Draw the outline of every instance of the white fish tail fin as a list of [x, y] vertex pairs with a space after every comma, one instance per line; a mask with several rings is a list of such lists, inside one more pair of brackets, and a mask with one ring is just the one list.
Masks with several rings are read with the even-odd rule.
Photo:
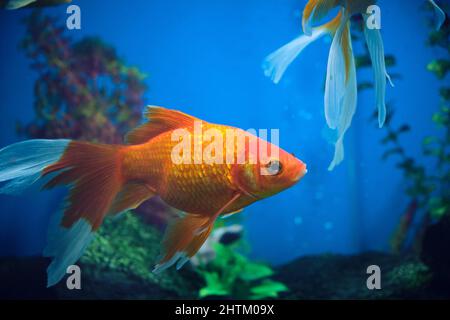
[[351, 40], [350, 27], [350, 23], [348, 17], [344, 16], [339, 25], [334, 36], [330, 51], [327, 69], [327, 75], [325, 93], [325, 114], [329, 128], [338, 130], [338, 138], [335, 147], [334, 157], [329, 167], [330, 172], [337, 165], [342, 162], [344, 158], [344, 148], [343, 144], [345, 134], [351, 124], [356, 109], [357, 101], [357, 90], [356, 67]]
[[296, 38], [287, 44], [277, 50], [265, 58], [263, 65], [264, 74], [272, 80], [276, 84], [280, 81], [286, 70], [289, 66], [302, 51], [313, 42], [322, 36], [326, 34], [326, 30], [318, 28], [313, 31], [311, 36], [302, 35]]
[[384, 47], [382, 37], [379, 29], [369, 29], [365, 26], [364, 32], [369, 53], [371, 58], [373, 70], [374, 71], [375, 83], [376, 104], [378, 111], [378, 120], [380, 129], [384, 125], [386, 118], [386, 105], [385, 100], [386, 90], [386, 86], [387, 78], [392, 85], [393, 85], [392, 81], [386, 70]]
[[344, 144], [343, 146], [344, 141], [344, 137], [342, 135], [337, 141], [335, 144], [334, 156], [333, 159], [328, 168], [329, 171], [333, 171], [335, 167], [341, 163], [344, 159]]
[[34, 2], [36, 2], [36, 0], [8, 0], [6, 6], [4, 7], [8, 10], [13, 10], [21, 8], [26, 6]]
[[0, 150], [0, 183], [3, 183], [0, 189], [0, 194], [17, 194], [23, 191], [40, 178], [44, 169], [48, 166], [58, 161], [68, 146], [70, 140], [53, 140], [37, 139], [35, 140], [28, 140], [10, 145]]
[[334, 22], [329, 24], [329, 30], [334, 34], [328, 57], [326, 80], [325, 86], [324, 105], [325, 110], [324, 111], [327, 124], [331, 129], [336, 129], [338, 126], [339, 118], [342, 111], [342, 104], [346, 89], [348, 79], [347, 78], [348, 72], [350, 66], [346, 65], [346, 57], [350, 52], [344, 48], [344, 39], [345, 30], [348, 19], [347, 17], [342, 17], [342, 9], [340, 13], [334, 20]]

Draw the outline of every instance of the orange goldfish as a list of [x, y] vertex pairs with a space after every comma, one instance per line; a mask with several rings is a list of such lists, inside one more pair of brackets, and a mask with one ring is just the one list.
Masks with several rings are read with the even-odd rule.
[[[324, 101], [324, 105], [326, 121], [329, 128], [337, 131], [337, 138], [335, 142], [335, 149], [333, 159], [329, 166], [329, 171], [333, 169], [344, 160], [344, 137], [351, 124], [357, 105], [357, 85], [356, 68], [352, 45], [350, 30], [350, 18], [354, 15], [362, 15], [364, 19], [364, 35], [371, 59], [374, 73], [375, 83], [376, 106], [378, 110], [379, 127], [383, 127], [386, 117], [385, 93], [386, 89], [386, 78], [393, 84], [386, 70], [383, 40], [380, 31], [381, 26], [372, 26], [368, 20], [371, 14], [376, 10], [374, 6], [376, 0], [309, 0], [304, 9], [302, 19], [302, 27], [304, 33], [271, 54], [264, 60], [263, 67], [265, 75], [271, 78], [274, 83], [278, 83], [288, 67], [301, 52], [314, 41], [328, 34], [333, 37], [328, 59]], [[339, 8], [338, 14], [332, 21], [317, 27], [312, 26], [325, 17], [335, 8]], [[433, 0], [428, 0], [433, 6], [438, 17], [437, 28], [441, 26], [445, 19], [445, 14]]]
[[[146, 115], [148, 122], [133, 130], [126, 136], [127, 145], [109, 145], [69, 140], [28, 140], [11, 145], [0, 150], [0, 180], [7, 183], [0, 188], [0, 193], [14, 193], [20, 191], [42, 177], [50, 176], [45, 187], [50, 188], [60, 185], [68, 185], [70, 189], [62, 215], [56, 215], [51, 224], [48, 240], [43, 254], [54, 258], [48, 268], [48, 286], [56, 284], [65, 274], [67, 267], [77, 261], [106, 216], [114, 216], [124, 211], [135, 208], [151, 197], [158, 196], [169, 205], [187, 213], [170, 222], [164, 235], [161, 258], [154, 271], [158, 272], [176, 263], [178, 269], [198, 251], [209, 235], [216, 219], [221, 216], [237, 212], [254, 202], [270, 196], [290, 187], [300, 180], [306, 172], [306, 165], [294, 156], [259, 138], [245, 133], [244, 144], [234, 138], [222, 146], [209, 149], [214, 161], [197, 161], [199, 154], [195, 144], [200, 144], [205, 150], [213, 144], [214, 140], [206, 141], [205, 136], [208, 130], [225, 135], [231, 130], [240, 133], [245, 131], [233, 127], [208, 123], [178, 111], [157, 107], [148, 107]], [[187, 132], [188, 142], [180, 141], [180, 132]], [[217, 161], [220, 154], [235, 162]], [[260, 151], [269, 148], [272, 152], [263, 158]], [[197, 134], [195, 125], [201, 123], [202, 131]], [[174, 161], [181, 153], [185, 162]], [[188, 147], [180, 153], [180, 143]], [[257, 141], [256, 148], [251, 147], [251, 141]], [[243, 155], [244, 162], [235, 161]]]

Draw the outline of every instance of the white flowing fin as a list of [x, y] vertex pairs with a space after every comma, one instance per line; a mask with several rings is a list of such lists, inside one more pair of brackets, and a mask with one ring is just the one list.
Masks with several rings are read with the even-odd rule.
[[387, 71], [386, 71], [385, 75], [387, 79], [388, 80], [391, 87], [395, 87], [395, 86], [392, 80], [390, 75], [389, 75]]
[[327, 33], [327, 30], [323, 28], [317, 28], [312, 31], [311, 36], [302, 35], [296, 38], [287, 44], [277, 50], [265, 58], [262, 67], [264, 71], [265, 76], [269, 77], [276, 84], [280, 81], [282, 77], [286, 70], [296, 57], [309, 45]]
[[356, 67], [351, 40], [350, 27], [350, 23], [348, 20], [343, 28], [339, 28], [335, 37], [338, 37], [342, 39], [347, 38], [346, 42], [340, 42], [348, 45], [341, 48], [347, 53], [349, 59], [348, 74], [348, 79], [346, 79], [344, 91], [342, 99], [342, 105], [339, 112], [336, 126], [338, 133], [338, 138], [335, 145], [335, 151], [333, 159], [329, 166], [328, 170], [331, 171], [344, 160], [344, 138], [345, 134], [351, 125], [352, 120], [356, 110], [357, 102], [357, 90]]
[[58, 161], [66, 149], [70, 141], [65, 139], [55, 140], [36, 139], [34, 140], [27, 140], [10, 145], [0, 150], [0, 182], [5, 182], [0, 188], [0, 194], [19, 194], [35, 182], [40, 178], [43, 170], [48, 166]]
[[36, 0], [9, 0], [6, 5], [5, 8], [8, 10], [13, 10], [21, 8], [26, 6], [34, 2], [36, 2]]
[[59, 213], [53, 216], [50, 222], [47, 240], [47, 244], [44, 250], [43, 255], [47, 257], [54, 257], [47, 269], [47, 287], [53, 286], [61, 280], [65, 275], [68, 267], [76, 263], [94, 237], [94, 232], [90, 223], [84, 219], [80, 219], [69, 228], [62, 227], [61, 223], [63, 216], [63, 209]]
[[432, 5], [434, 7], [436, 18], [437, 16], [436, 29], [436, 30], [440, 30], [441, 27], [445, 21], [446, 17], [446, 15], [444, 11], [436, 4], [434, 0], [429, 0], [429, 1]]
[[340, 21], [334, 36], [329, 53], [325, 87], [324, 104], [326, 121], [328, 126], [332, 129], [336, 129], [338, 125], [339, 120], [342, 110], [342, 105], [345, 92], [346, 82], [346, 69], [343, 49], [342, 44], [342, 36], [345, 28], [346, 22], [348, 19], [344, 17]]
[[[372, 67], [374, 72], [375, 82], [375, 86], [376, 104], [378, 111], [378, 120], [380, 129], [384, 125], [386, 118], [386, 106], [385, 102], [386, 88], [386, 79], [388, 78], [392, 86], [392, 82], [386, 70], [384, 48], [382, 37], [379, 29], [369, 29], [365, 26], [364, 32], [367, 45], [370, 55], [372, 63]], [[364, 17], [367, 19], [367, 16]]]
[[344, 151], [344, 147], [343, 143], [344, 141], [344, 137], [342, 134], [335, 143], [335, 147], [333, 159], [328, 168], [328, 171], [333, 171], [335, 167], [341, 163], [344, 159], [344, 155], [345, 155]]

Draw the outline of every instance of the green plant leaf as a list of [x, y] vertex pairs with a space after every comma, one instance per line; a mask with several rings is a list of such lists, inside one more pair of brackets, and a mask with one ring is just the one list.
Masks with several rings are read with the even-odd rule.
[[267, 277], [272, 275], [273, 273], [272, 269], [269, 267], [265, 265], [256, 263], [248, 262], [244, 267], [239, 276], [242, 280], [247, 281], [251, 281]]
[[448, 211], [449, 207], [445, 200], [441, 197], [433, 197], [429, 200], [428, 204], [431, 217], [438, 220], [442, 218]]
[[265, 280], [260, 284], [250, 289], [251, 293], [251, 294], [250, 298], [253, 299], [274, 298], [278, 297], [279, 292], [288, 291], [289, 289], [282, 283], [277, 281], [269, 280]]
[[202, 273], [206, 282], [206, 286], [201, 289], [200, 288], [199, 295], [201, 297], [212, 296], [212, 295], [221, 296], [230, 294], [229, 290], [222, 285], [222, 282], [219, 277], [218, 273], [214, 272], [206, 272], [206, 271]]

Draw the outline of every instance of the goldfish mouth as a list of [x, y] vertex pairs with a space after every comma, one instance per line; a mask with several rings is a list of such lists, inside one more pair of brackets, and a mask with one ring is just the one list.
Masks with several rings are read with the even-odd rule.
[[305, 165], [303, 168], [301, 168], [293, 178], [292, 181], [294, 182], [298, 182], [308, 171]]

